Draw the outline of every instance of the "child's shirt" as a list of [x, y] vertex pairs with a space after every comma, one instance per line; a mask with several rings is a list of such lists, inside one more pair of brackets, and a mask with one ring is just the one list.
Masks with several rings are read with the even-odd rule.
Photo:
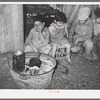
[[79, 20], [75, 20], [77, 21], [73, 23], [75, 24], [72, 25], [72, 32], [73, 30], [72, 35], [74, 32], [77, 37], [82, 37], [89, 36], [89, 38], [91, 38], [93, 33], [93, 24], [91, 20], [88, 20], [86, 23], [82, 24], [79, 23]]
[[100, 24], [96, 23], [95, 19], [94, 21], [93, 19], [94, 31], [94, 36], [100, 35]]
[[66, 34], [66, 32], [68, 37], [67, 26], [65, 23], [64, 25], [60, 27], [58, 26], [54, 23], [52, 23], [49, 28], [49, 30], [51, 34], [51, 41], [58, 41], [64, 39], [64, 37]]
[[[49, 40], [46, 39], [48, 38], [50, 34], [49, 35], [49, 30], [46, 28], [44, 29], [42, 33], [40, 33], [34, 28], [32, 28], [26, 41], [26, 45], [27, 44], [31, 41], [33, 44], [33, 45], [37, 47], [37, 46], [42, 45], [46, 42], [47, 42], [48, 45]], [[41, 34], [42, 34], [42, 35], [41, 36]]]

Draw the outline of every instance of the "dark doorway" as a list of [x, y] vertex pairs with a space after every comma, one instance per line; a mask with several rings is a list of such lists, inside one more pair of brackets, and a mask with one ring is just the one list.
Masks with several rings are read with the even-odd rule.
[[24, 39], [25, 41], [29, 33], [32, 28], [33, 26], [34, 28], [34, 22], [36, 18], [37, 15], [46, 15], [44, 14], [48, 15], [45, 17], [46, 28], [47, 27], [52, 23], [53, 19], [54, 18], [49, 16], [52, 15], [54, 15], [57, 11], [58, 13], [58, 10], [54, 10], [53, 8], [48, 5], [42, 5], [40, 4], [36, 5], [32, 5], [28, 4], [23, 6], [24, 8], [24, 23], [25, 21], [24, 26]]

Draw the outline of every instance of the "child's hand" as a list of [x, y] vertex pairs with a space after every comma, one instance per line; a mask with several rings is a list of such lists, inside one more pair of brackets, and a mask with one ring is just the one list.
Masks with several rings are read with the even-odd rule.
[[74, 44], [77, 45], [80, 41], [81, 43], [82, 38], [79, 38], [75, 40]]

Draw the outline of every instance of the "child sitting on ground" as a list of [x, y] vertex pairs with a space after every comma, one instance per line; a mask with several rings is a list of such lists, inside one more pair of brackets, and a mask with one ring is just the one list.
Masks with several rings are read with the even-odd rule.
[[68, 33], [67, 29], [66, 20], [67, 20], [65, 14], [61, 12], [57, 12], [55, 15], [54, 23], [53, 21], [49, 28], [50, 34], [51, 32], [51, 36], [52, 50], [52, 55], [51, 53], [52, 57], [55, 57], [55, 55], [57, 48], [67, 48], [67, 53], [66, 60], [70, 63], [71, 63], [70, 54], [70, 47], [71, 47], [68, 41], [67, 36], [68, 38]]
[[80, 50], [80, 49], [84, 47], [85, 51], [84, 57], [85, 55], [86, 59], [91, 60], [92, 60], [92, 54], [93, 44], [92, 40], [93, 28], [93, 24], [90, 16], [91, 14], [91, 9], [87, 7], [83, 7], [79, 9], [78, 16], [77, 20], [74, 22], [71, 28], [71, 32], [70, 32], [72, 36], [73, 40], [74, 47], [71, 48], [72, 53], [73, 52], [76, 52]]
[[51, 45], [49, 43], [50, 32], [49, 32], [48, 28], [45, 27], [44, 16], [37, 16], [37, 20], [34, 22], [34, 26], [31, 30], [27, 39], [26, 40], [25, 44], [25, 48], [24, 52], [39, 52], [47, 54], [49, 54], [51, 49]]

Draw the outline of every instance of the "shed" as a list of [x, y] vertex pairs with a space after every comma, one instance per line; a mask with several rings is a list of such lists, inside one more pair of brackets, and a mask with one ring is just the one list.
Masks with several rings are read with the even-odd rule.
[[[21, 50], [23, 50], [24, 45], [25, 33], [26, 29], [25, 31], [25, 26], [24, 13], [23, 4], [0, 4], [0, 53], [10, 52], [14, 52], [20, 49]], [[70, 22], [73, 21], [77, 11], [78, 11], [78, 10], [80, 6], [78, 5], [62, 5], [64, 14], [66, 12], [70, 14], [71, 15], [69, 19], [68, 19]], [[97, 6], [95, 5], [88, 5], [93, 9]], [[72, 6], [76, 9], [70, 11], [69, 8], [73, 7]], [[45, 5], [41, 6], [45, 8], [43, 9], [47, 9], [44, 7], [49, 5], [47, 5], [43, 6]], [[37, 5], [37, 7], [40, 7], [40, 5]], [[67, 8], [68, 6], [68, 10]], [[65, 9], [67, 10], [64, 10]], [[69, 11], [71, 12], [68, 12]]]

